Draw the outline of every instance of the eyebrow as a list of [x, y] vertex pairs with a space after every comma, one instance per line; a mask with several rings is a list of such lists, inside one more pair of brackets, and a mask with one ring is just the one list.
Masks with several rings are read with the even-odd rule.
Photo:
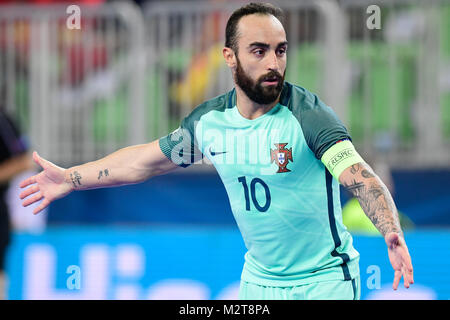
[[[253, 42], [248, 47], [250, 48], [255, 47], [266, 48], [264, 49], [270, 48], [270, 45], [266, 43], [260, 42]], [[286, 41], [282, 41], [284, 42], [280, 42], [277, 46], [277, 48], [283, 46], [285, 46], [289, 43]]]

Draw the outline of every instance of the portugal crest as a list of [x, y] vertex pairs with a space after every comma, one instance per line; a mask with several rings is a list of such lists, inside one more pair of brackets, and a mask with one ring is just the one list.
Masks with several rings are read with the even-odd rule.
[[276, 148], [277, 149], [271, 149], [271, 163], [275, 162], [278, 166], [279, 167], [277, 173], [288, 172], [292, 171], [287, 168], [289, 161], [293, 162], [292, 152], [292, 148], [288, 149], [284, 147], [289, 143], [276, 143], [274, 144]]

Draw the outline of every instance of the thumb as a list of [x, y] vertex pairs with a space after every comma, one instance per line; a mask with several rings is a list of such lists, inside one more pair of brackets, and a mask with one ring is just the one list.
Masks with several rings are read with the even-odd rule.
[[48, 168], [49, 165], [47, 161], [41, 157], [39, 155], [35, 150], [33, 153], [33, 158], [34, 162], [40, 166], [44, 169]]

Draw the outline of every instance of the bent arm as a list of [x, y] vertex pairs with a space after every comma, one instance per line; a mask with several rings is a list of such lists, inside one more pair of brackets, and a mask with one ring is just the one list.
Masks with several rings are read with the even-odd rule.
[[121, 149], [101, 159], [81, 165], [72, 167], [65, 170], [65, 181], [70, 184], [74, 190], [82, 190], [123, 185], [139, 183], [144, 181], [154, 176], [163, 174], [171, 171], [178, 167], [163, 154], [159, 146], [159, 139], [150, 143], [132, 146]]
[[353, 196], [357, 198], [363, 210], [367, 216], [383, 236], [387, 245], [389, 258], [392, 266], [395, 271], [393, 285], [393, 289], [396, 290], [403, 275], [405, 288], [408, 288], [410, 284], [414, 284], [412, 262], [405, 242], [403, 233], [401, 229], [397, 210], [391, 195], [384, 183], [381, 180], [365, 162], [357, 152], [352, 144], [349, 140], [342, 140], [329, 148], [323, 155], [321, 159], [324, 164], [329, 171]]
[[373, 171], [369, 165], [363, 162], [359, 162], [349, 167], [342, 172], [339, 177], [339, 181], [353, 196], [357, 198], [364, 212], [383, 236], [384, 237], [389, 233], [394, 232], [403, 235], [400, 225], [398, 213], [392, 197], [386, 186], [381, 180]]
[[397, 210], [391, 195], [386, 186], [367, 164], [363, 162], [359, 162], [344, 170], [339, 178], [340, 183], [344, 185], [358, 200], [365, 213], [383, 236], [387, 245], [389, 259], [394, 270], [393, 290], [396, 290], [402, 276], [404, 279], [404, 286], [407, 288], [414, 283], [413, 268], [410, 255], [404, 239], [403, 233], [401, 229]]
[[364, 212], [384, 237], [390, 232], [394, 232], [402, 235], [397, 210], [391, 195], [388, 189], [378, 176], [374, 173], [372, 169], [362, 158], [355, 149], [352, 143], [348, 140], [337, 143], [328, 149], [324, 154], [321, 160], [330, 172], [353, 196], [357, 198]]

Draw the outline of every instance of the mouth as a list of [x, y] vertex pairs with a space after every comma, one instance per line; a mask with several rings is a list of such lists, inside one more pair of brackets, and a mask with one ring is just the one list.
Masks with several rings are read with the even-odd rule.
[[281, 80], [277, 77], [269, 77], [264, 79], [263, 79], [262, 83], [266, 84], [267, 85], [277, 85], [279, 82]]

